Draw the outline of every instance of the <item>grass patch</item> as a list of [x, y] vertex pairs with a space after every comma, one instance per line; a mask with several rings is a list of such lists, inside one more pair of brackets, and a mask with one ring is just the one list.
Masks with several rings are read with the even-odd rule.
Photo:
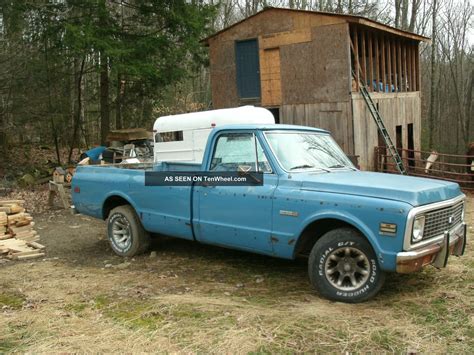
[[73, 304], [68, 304], [64, 307], [65, 309], [65, 310], [80, 314], [81, 313], [87, 308], [87, 304], [83, 303], [71, 303]]
[[31, 340], [31, 335], [27, 328], [26, 324], [20, 324], [14, 325], [10, 324], [0, 331], [0, 354], [11, 352], [21, 352], [27, 345], [28, 341]]
[[12, 309], [21, 309], [23, 304], [25, 300], [25, 297], [21, 294], [16, 292], [4, 291], [0, 291], [0, 308], [4, 306], [6, 306]]

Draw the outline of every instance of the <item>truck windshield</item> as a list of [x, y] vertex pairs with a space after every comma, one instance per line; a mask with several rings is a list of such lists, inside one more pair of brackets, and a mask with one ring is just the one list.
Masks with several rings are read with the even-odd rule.
[[355, 170], [353, 165], [330, 135], [322, 133], [302, 132], [266, 132], [265, 135], [273, 151], [285, 171], [301, 171], [314, 170], [331, 171], [341, 169], [348, 169]]

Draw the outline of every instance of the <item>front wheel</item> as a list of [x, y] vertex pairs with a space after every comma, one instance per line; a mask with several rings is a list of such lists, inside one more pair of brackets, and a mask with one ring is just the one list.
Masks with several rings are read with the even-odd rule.
[[313, 286], [323, 296], [332, 300], [353, 303], [364, 302], [376, 295], [383, 285], [386, 275], [380, 268], [374, 252], [368, 241], [355, 230], [350, 228], [340, 228], [328, 232], [316, 242], [311, 252], [308, 263], [309, 277]]
[[150, 236], [144, 229], [138, 217], [133, 208], [129, 205], [124, 205], [115, 208], [111, 211], [108, 218], [107, 229], [108, 238], [112, 249], [117, 255], [129, 257], [145, 252], [148, 248], [150, 243]]

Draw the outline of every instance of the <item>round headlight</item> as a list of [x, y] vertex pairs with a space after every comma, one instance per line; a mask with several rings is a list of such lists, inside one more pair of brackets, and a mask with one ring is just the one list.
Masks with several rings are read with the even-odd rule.
[[423, 233], [425, 221], [425, 217], [423, 216], [421, 216], [416, 218], [413, 225], [412, 236], [412, 241], [415, 242], [419, 242], [423, 237]]

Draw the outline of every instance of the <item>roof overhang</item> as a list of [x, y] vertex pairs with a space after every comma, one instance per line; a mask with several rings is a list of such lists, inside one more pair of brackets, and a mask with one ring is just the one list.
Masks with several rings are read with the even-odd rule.
[[266, 7], [255, 14], [250, 16], [223, 29], [207, 37], [199, 42], [207, 46], [208, 46], [210, 40], [231, 29], [247, 21], [252, 18], [256, 17], [265, 12], [270, 11], [284, 11], [306, 13], [328, 16], [337, 17], [341, 18], [348, 22], [365, 26], [389, 33], [398, 36], [416, 41], [431, 42], [430, 38], [407, 31], [396, 28], [367, 18], [362, 16], [333, 13], [329, 12], [316, 11], [271, 7]]

